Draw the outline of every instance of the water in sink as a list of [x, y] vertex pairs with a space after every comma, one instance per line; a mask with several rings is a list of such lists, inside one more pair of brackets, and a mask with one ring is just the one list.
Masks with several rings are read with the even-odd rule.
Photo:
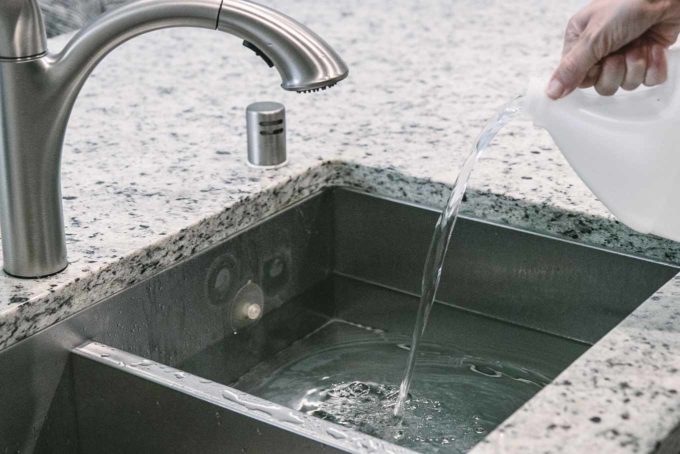
[[268, 400], [421, 452], [463, 453], [467, 451], [549, 381], [550, 377], [520, 364], [531, 364], [528, 351], [516, 352], [514, 356], [500, 354], [474, 342], [466, 345], [464, 350], [455, 345], [427, 342], [420, 344], [418, 352], [418, 379], [414, 381], [411, 397], [405, 404], [403, 418], [396, 418], [393, 413], [399, 391], [396, 378], [403, 372], [403, 365], [409, 354], [408, 338], [339, 320], [333, 320], [318, 330], [266, 362], [261, 363], [238, 380], [234, 387]]
[[[424, 267], [420, 302], [410, 344], [390, 342], [384, 338], [370, 340], [346, 334], [322, 349], [315, 343], [302, 354], [295, 349], [284, 354], [275, 370], [254, 372], [243, 377], [237, 386], [261, 397], [345, 426], [425, 452], [466, 452], [550, 380], [545, 375], [519, 366], [490, 352], [486, 354], [463, 352], [452, 346], [421, 343], [439, 284], [443, 263], [462, 200], [474, 165], [496, 135], [519, 111], [520, 103], [519, 98], [503, 107], [486, 125], [460, 171], [447, 204], [436, 225]], [[417, 362], [420, 374], [416, 384], [411, 384]], [[397, 376], [404, 374], [399, 387], [392, 384]]]

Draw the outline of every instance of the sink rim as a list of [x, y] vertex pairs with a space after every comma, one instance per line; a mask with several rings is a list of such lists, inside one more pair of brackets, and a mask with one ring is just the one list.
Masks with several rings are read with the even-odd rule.
[[[185, 394], [193, 398], [202, 400], [217, 407], [221, 407], [259, 421], [347, 452], [362, 453], [382, 452], [388, 454], [417, 454], [417, 452], [388, 442], [349, 428], [311, 416], [244, 392], [223, 384], [202, 378], [194, 374], [94, 341], [89, 341], [71, 350], [73, 354]], [[271, 411], [284, 413], [291, 419], [281, 420], [233, 402], [240, 398], [247, 400], [247, 405], [266, 407]], [[234, 400], [223, 397], [225, 393], [233, 394]], [[297, 424], [294, 420], [302, 422]]]

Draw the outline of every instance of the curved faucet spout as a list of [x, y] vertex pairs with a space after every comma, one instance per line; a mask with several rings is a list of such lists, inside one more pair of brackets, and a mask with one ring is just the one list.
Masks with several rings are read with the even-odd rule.
[[55, 79], [63, 84], [60, 90], [74, 91], [76, 96], [84, 81], [100, 60], [116, 47], [137, 35], [168, 27], [194, 27], [215, 29], [238, 36], [254, 46], [272, 62], [281, 75], [283, 88], [287, 90], [306, 91], [333, 85], [347, 76], [348, 70], [342, 59], [325, 41], [312, 31], [288, 16], [256, 3], [243, 0], [140, 0], [128, 4], [104, 16], [77, 34], [59, 54], [51, 57]]
[[333, 85], [348, 75], [347, 67], [335, 51], [317, 35], [291, 18], [266, 7], [244, 0], [137, 0], [106, 14], [74, 36], [62, 51], [56, 54], [42, 53], [41, 38], [44, 28], [36, 0], [0, 0], [0, 24], [12, 32], [0, 32], [0, 37], [19, 38], [31, 35], [30, 46], [16, 42], [0, 43], [0, 221], [5, 272], [20, 277], [39, 277], [59, 272], [67, 266], [60, 183], [61, 150], [70, 113], [80, 90], [92, 70], [114, 48], [137, 35], [167, 27], [197, 27], [215, 29], [238, 36], [275, 66], [282, 77], [282, 87], [287, 90], [308, 91]]
[[174, 27], [192, 27], [216, 29], [222, 0], [142, 0], [131, 2], [104, 15], [87, 27], [77, 33], [59, 54], [49, 56], [52, 75], [59, 93], [67, 93], [75, 97], [87, 77], [101, 60], [111, 51], [128, 40], [142, 34], [160, 29]]

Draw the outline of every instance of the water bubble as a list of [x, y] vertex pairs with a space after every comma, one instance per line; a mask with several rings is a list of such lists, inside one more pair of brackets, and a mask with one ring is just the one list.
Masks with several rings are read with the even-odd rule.
[[152, 365], [153, 364], [150, 360], [144, 359], [143, 360], [137, 363], [130, 364], [132, 365], [130, 366], [137, 367], [147, 367]]
[[344, 433], [337, 429], [333, 428], [330, 428], [326, 430], [327, 434], [331, 436], [336, 439], [344, 439], [347, 437]]
[[305, 423], [304, 422], [300, 417], [293, 413], [288, 412], [282, 415], [277, 415], [279, 420], [282, 422], [285, 422], [290, 423], [296, 425], [302, 425]]
[[235, 403], [241, 404], [241, 401], [238, 395], [234, 392], [230, 390], [223, 390], [222, 394], [223, 398]]
[[469, 366], [471, 371], [485, 376], [495, 378], [502, 377], [502, 373], [486, 365], [480, 364], [482, 365], [473, 364]]

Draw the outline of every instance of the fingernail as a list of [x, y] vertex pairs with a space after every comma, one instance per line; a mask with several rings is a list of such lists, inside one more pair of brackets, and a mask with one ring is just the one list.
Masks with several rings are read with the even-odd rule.
[[650, 65], [648, 66], [644, 82], [644, 85], [649, 86], [653, 86], [658, 85], [664, 82], [664, 75], [661, 66], [663, 63], [664, 53], [665, 51], [663, 47], [655, 44], [651, 49], [650, 54]]
[[657, 45], [651, 47], [650, 54], [650, 65], [648, 66], [644, 81], [644, 85], [649, 86], [659, 85], [662, 81], [659, 69], [659, 63], [662, 57], [663, 49], [659, 46], [655, 46]]
[[644, 85], [649, 86], [653, 86], [658, 85], [662, 82], [660, 74], [655, 64], [647, 69], [646, 75], [644, 81]]
[[545, 93], [551, 98], [555, 100], [560, 98], [564, 91], [564, 87], [562, 83], [557, 78], [553, 78], [549, 83]]

